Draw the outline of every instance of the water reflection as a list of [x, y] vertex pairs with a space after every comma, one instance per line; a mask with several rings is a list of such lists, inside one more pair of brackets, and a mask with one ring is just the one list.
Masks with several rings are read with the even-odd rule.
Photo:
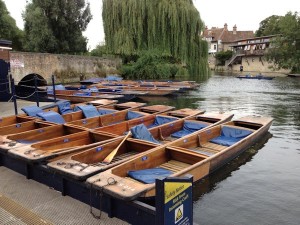
[[227, 178], [231, 176], [232, 172], [237, 170], [243, 165], [251, 161], [254, 156], [268, 141], [272, 136], [272, 135], [269, 131], [264, 137], [259, 140], [256, 144], [252, 146], [244, 152], [237, 157], [226, 164], [211, 174], [207, 177], [194, 184], [193, 193], [193, 201], [195, 202], [199, 200], [203, 195], [215, 189], [218, 184], [219, 183]]

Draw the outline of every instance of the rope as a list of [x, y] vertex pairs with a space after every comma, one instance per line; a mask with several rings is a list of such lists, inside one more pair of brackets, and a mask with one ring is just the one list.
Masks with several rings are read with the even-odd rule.
[[7, 92], [7, 94], [9, 89], [4, 89], [6, 90], [1, 90], [0, 93]]
[[11, 102], [14, 96], [13, 96], [7, 101], [10, 102]]
[[0, 84], [4, 85], [2, 84], [9, 84], [11, 82], [3, 82], [5, 83], [0, 83]]
[[17, 97], [23, 99], [29, 98], [33, 96], [36, 92], [33, 92], [33, 93], [25, 97], [23, 97], [15, 95]]

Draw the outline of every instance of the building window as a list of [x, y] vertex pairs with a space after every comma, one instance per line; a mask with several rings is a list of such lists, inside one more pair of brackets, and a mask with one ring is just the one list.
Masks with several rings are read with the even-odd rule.
[[213, 47], [215, 51], [217, 49], [217, 45], [215, 45]]

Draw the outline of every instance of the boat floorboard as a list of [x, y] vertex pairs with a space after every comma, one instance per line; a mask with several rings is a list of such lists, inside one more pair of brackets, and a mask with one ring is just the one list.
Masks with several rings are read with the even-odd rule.
[[201, 144], [201, 147], [211, 149], [217, 151], [221, 151], [227, 148], [226, 146], [215, 144], [210, 142], [206, 142], [206, 143]]

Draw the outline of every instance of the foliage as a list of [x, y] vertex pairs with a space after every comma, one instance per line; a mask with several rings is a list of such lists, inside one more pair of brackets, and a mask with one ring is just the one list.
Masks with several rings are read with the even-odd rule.
[[106, 47], [107, 46], [98, 44], [95, 49], [94, 48], [91, 52], [91, 56], [95, 56], [102, 57], [105, 53], [106, 55], [107, 49], [106, 51]]
[[60, 53], [68, 53], [73, 54], [87, 52], [87, 39], [81, 33], [86, 30], [88, 24], [92, 17], [90, 11], [89, 3], [86, 4], [85, 0], [78, 0], [74, 1], [64, 0], [32, 0], [32, 2], [26, 5], [26, 9], [23, 15], [23, 18], [25, 22], [25, 49], [29, 51], [39, 52]]
[[160, 51], [156, 50], [152, 50], [150, 51], [145, 51], [140, 54], [142, 55], [136, 62], [132, 62], [129, 64], [124, 65], [121, 69], [122, 74], [124, 78], [131, 79], [157, 79], [174, 77], [176, 74], [178, 70], [178, 66], [175, 64], [171, 62], [169, 57], [163, 55]]
[[225, 61], [230, 59], [232, 57], [233, 53], [232, 51], [228, 50], [226, 51], [221, 51], [216, 53], [215, 58], [219, 61], [219, 65], [225, 66], [223, 65], [225, 65]]
[[[105, 36], [108, 51], [112, 53], [120, 55], [127, 58], [139, 56], [142, 52], [159, 48], [159, 52], [163, 55], [160, 57], [172, 57], [175, 61], [179, 61], [188, 68], [190, 74], [205, 75], [208, 73], [208, 62], [207, 64], [208, 51], [207, 42], [201, 39], [200, 34], [204, 27], [204, 25], [197, 10], [194, 6], [192, 0], [130, 0], [126, 1], [114, 0], [103, 0], [103, 17]], [[157, 70], [166, 74], [168, 69], [167, 66], [155, 65]], [[145, 68], [145, 72], [149, 74], [153, 72], [151, 68]]]
[[282, 17], [282, 16], [273, 15], [269, 17], [268, 17], [262, 21], [261, 21], [259, 25], [259, 29], [256, 32], [256, 37], [258, 37], [272, 35], [280, 34], [279, 22]]
[[16, 22], [15, 21], [10, 15], [6, 7], [5, 3], [1, 0], [0, 1], [0, 39], [4, 39], [12, 41], [12, 46], [14, 50], [22, 50], [22, 44], [23, 32], [16, 26]]
[[275, 63], [274, 69], [290, 69], [294, 72], [300, 73], [300, 18], [297, 12], [293, 13], [289, 11], [285, 16], [281, 17], [278, 22], [278, 28], [280, 33], [281, 34], [272, 39], [271, 46], [268, 51], [266, 55], [266, 59]]

